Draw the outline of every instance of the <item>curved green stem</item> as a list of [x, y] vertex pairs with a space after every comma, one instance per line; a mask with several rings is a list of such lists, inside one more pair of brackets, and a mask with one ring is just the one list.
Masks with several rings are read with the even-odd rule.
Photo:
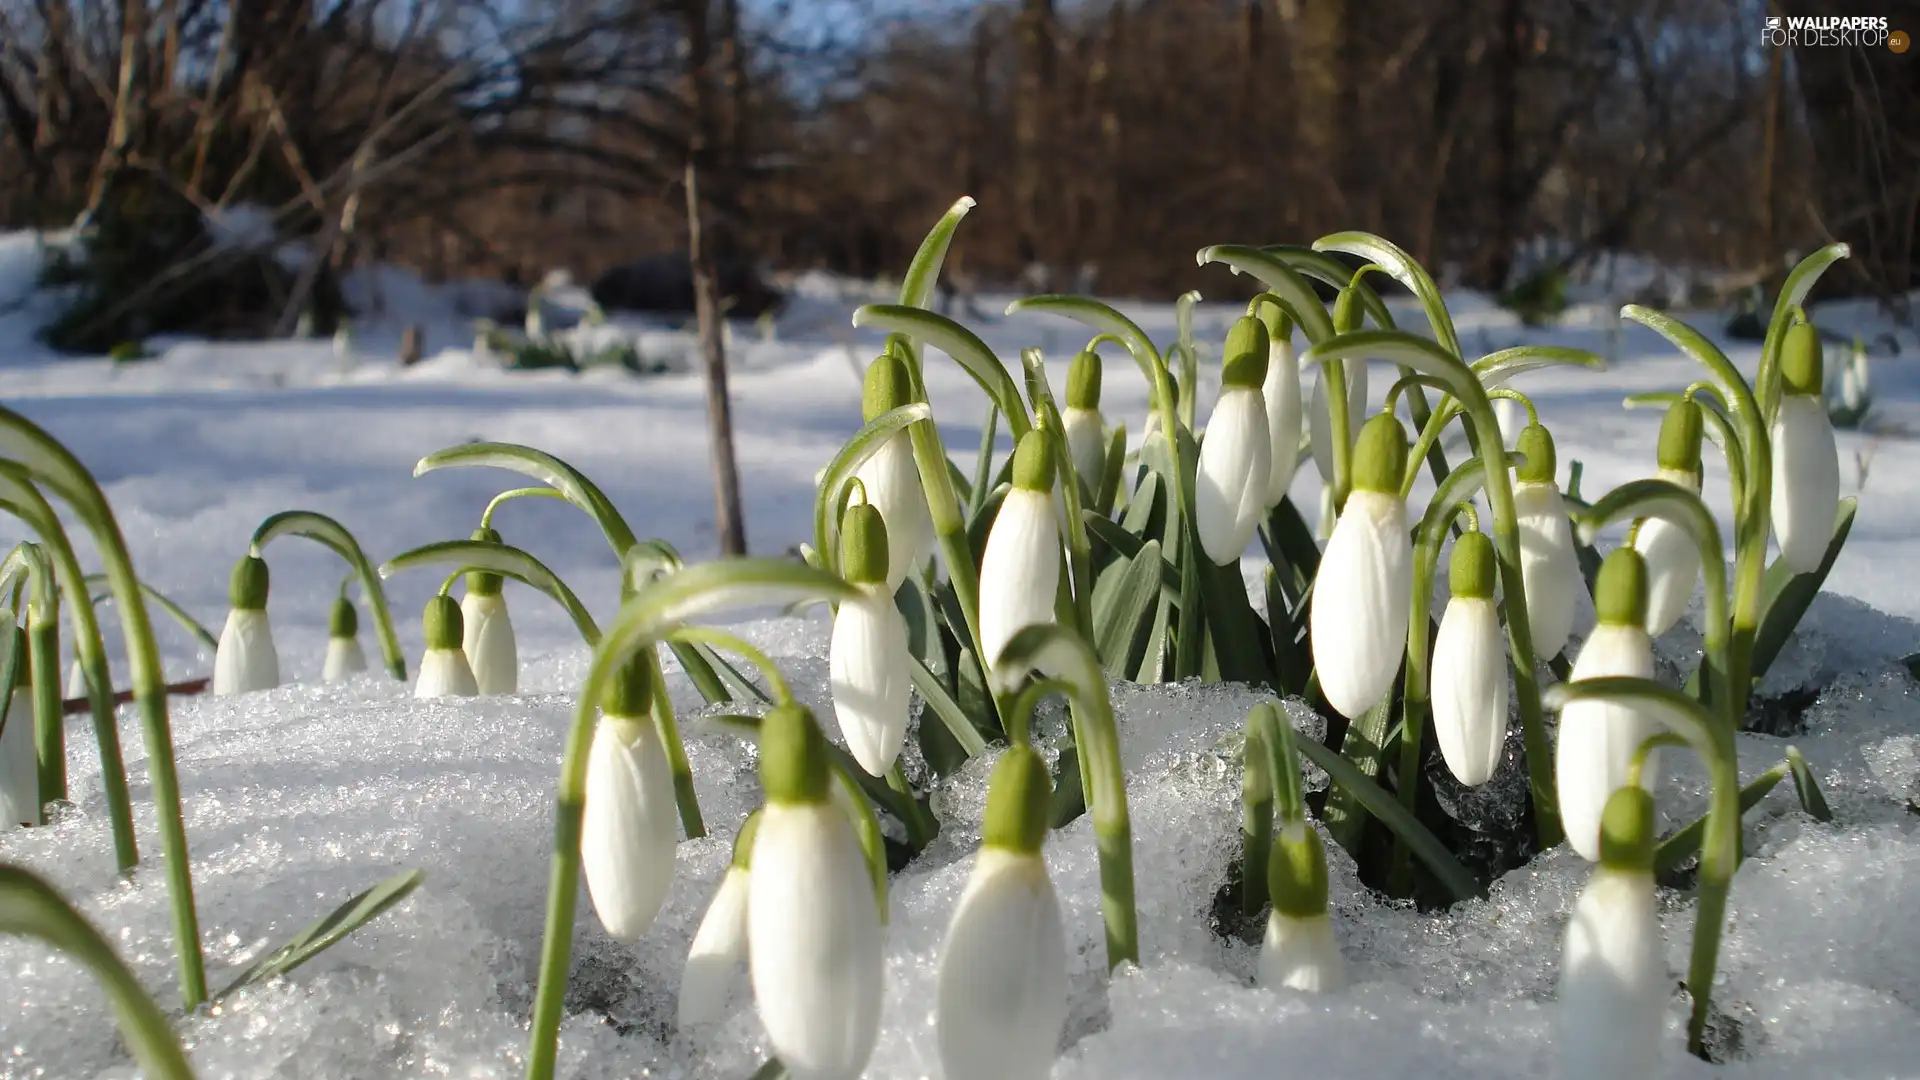
[[855, 473], [899, 431], [931, 417], [930, 407], [924, 402], [915, 402], [890, 410], [866, 424], [837, 452], [824, 471], [816, 492], [814, 512], [815, 547], [827, 569], [835, 568], [838, 557], [837, 534], [844, 508], [840, 503], [845, 497], [845, 489], [855, 479]]
[[1317, 251], [1339, 251], [1361, 256], [1391, 276], [1419, 299], [1441, 348], [1458, 357], [1461, 353], [1460, 342], [1442, 296], [1428, 273], [1404, 250], [1377, 235], [1360, 231], [1345, 231], [1327, 235], [1315, 241], [1312, 246]]
[[1744, 454], [1741, 449], [1739, 436], [1727, 414], [1725, 403], [1709, 384], [1697, 383], [1689, 387], [1685, 395], [1667, 392], [1635, 394], [1625, 399], [1624, 406], [1629, 409], [1653, 406], [1667, 406], [1684, 398], [1701, 404], [1707, 437], [1722, 451], [1728, 468], [1730, 494], [1736, 510], [1744, 505], [1747, 480]]
[[388, 578], [403, 571], [431, 565], [450, 565], [454, 568], [446, 581], [449, 585], [460, 576], [471, 571], [486, 571], [508, 577], [534, 588], [555, 601], [565, 609], [585, 642], [591, 647], [599, 640], [601, 632], [591, 615], [565, 582], [532, 555], [511, 545], [475, 540], [449, 540], [431, 543], [395, 556], [378, 568], [379, 578]]
[[703, 644], [730, 651], [746, 660], [758, 669], [766, 678], [774, 696], [773, 705], [788, 704], [794, 700], [790, 686], [777, 666], [767, 654], [736, 634], [716, 627], [702, 626], [687, 626], [678, 628], [662, 636], [662, 640], [694, 644]]
[[567, 497], [557, 489], [546, 486], [530, 486], [511, 489], [500, 493], [492, 498], [482, 512], [479, 524], [480, 528], [491, 528], [494, 515], [503, 504], [516, 499], [531, 497], [541, 497], [567, 501]]
[[251, 553], [260, 557], [270, 542], [282, 535], [301, 536], [321, 544], [342, 558], [359, 577], [372, 614], [377, 636], [389, 671], [393, 678], [403, 682], [407, 680], [406, 660], [395, 631], [380, 577], [352, 534], [334, 519], [312, 511], [290, 510], [270, 516], [256, 529], [251, 542]]
[[1043, 678], [1034, 680], [1016, 695], [1008, 714], [1007, 732], [1010, 746], [1031, 746], [1031, 718], [1039, 703], [1053, 694], [1070, 696], [1074, 685], [1062, 679]]
[[617, 557], [634, 544], [635, 535], [608, 498], [593, 482], [572, 466], [555, 456], [527, 446], [496, 442], [476, 442], [446, 448], [422, 458], [415, 466], [414, 476], [419, 477], [444, 468], [469, 467], [491, 467], [509, 470], [549, 485], [596, 522]]
[[[176, 602], [146, 581], [141, 581], [140, 586], [142, 595], [198, 641], [210, 654], [218, 651], [218, 637]], [[96, 604], [108, 601], [111, 597], [107, 576], [99, 573], [85, 575], [84, 580], [86, 587], [92, 595], [92, 602]]]
[[1655, 751], [1664, 747], [1687, 746], [1686, 739], [1673, 731], [1661, 731], [1647, 738], [1636, 748], [1630, 762], [1624, 787], [1642, 786], [1642, 778], [1647, 762]]
[[111, 583], [121, 620], [133, 683], [148, 746], [148, 767], [173, 911], [181, 994], [184, 1007], [191, 1011], [207, 1000], [204, 965], [167, 703], [165, 681], [150, 620], [120, 527], [97, 481], [66, 447], [21, 415], [0, 406], [0, 455], [14, 460], [37, 482], [45, 485], [70, 504], [92, 536]]
[[580, 844], [588, 757], [600, 700], [620, 668], [683, 621], [729, 607], [808, 600], [846, 601], [859, 597], [859, 591], [835, 575], [784, 559], [731, 559], [693, 566], [638, 591], [627, 600], [595, 650], [565, 742], [558, 785], [554, 851], [527, 1066], [528, 1080], [553, 1080], [581, 870]]
[[119, 870], [126, 872], [138, 863], [137, 841], [131, 814], [131, 801], [113, 700], [110, 671], [96, 610], [90, 598], [87, 581], [67, 533], [54, 510], [23, 470], [0, 461], [0, 508], [26, 523], [39, 538], [51, 558], [60, 587], [70, 600], [76, 654], [85, 676], [86, 691], [100, 759], [103, 788]]
[[1844, 243], [1835, 243], [1815, 251], [1802, 260], [1788, 275], [1777, 299], [1763, 346], [1761, 363], [1757, 376], [1758, 400], [1769, 425], [1777, 413], [1780, 390], [1778, 368], [1780, 354], [1794, 310], [1800, 307], [1819, 279], [1835, 262], [1850, 256], [1850, 246]]
[[1506, 387], [1496, 387], [1488, 391], [1489, 399], [1505, 399], [1519, 402], [1527, 413], [1529, 424], [1539, 424], [1538, 414], [1533, 404], [1528, 396], [1516, 390]]

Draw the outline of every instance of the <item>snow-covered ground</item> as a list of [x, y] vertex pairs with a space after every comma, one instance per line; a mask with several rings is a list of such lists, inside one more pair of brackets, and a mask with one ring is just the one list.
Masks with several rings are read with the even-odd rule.
[[[376, 675], [345, 689], [317, 687], [329, 606], [343, 569], [318, 547], [284, 539], [273, 547], [272, 619], [289, 688], [236, 699], [175, 699], [175, 735], [211, 982], [216, 986], [342, 898], [405, 866], [428, 872], [416, 895], [304, 969], [180, 1025], [202, 1077], [516, 1076], [522, 1064], [546, 886], [560, 737], [587, 654], [565, 615], [528, 589], [508, 587], [524, 661], [521, 697], [423, 703]], [[410, 478], [421, 455], [476, 437], [530, 444], [562, 456], [599, 482], [641, 535], [668, 538], [692, 559], [714, 552], [703, 386], [696, 375], [507, 373], [466, 353], [479, 283], [459, 294], [385, 272], [386, 314], [359, 320], [351, 365], [323, 342], [170, 343], [149, 363], [55, 359], [30, 339], [49, 302], [29, 297], [35, 240], [0, 235], [0, 399], [64, 440], [106, 486], [140, 573], [216, 630], [225, 612], [228, 571], [261, 518], [288, 507], [320, 510], [349, 525], [376, 561], [430, 540], [465, 536], [511, 474], [463, 469]], [[1052, 839], [1048, 855], [1069, 914], [1076, 1005], [1058, 1077], [1203, 1077], [1537, 1077], [1551, 1072], [1559, 930], [1587, 867], [1562, 850], [1511, 874], [1485, 899], [1433, 916], [1389, 906], [1364, 891], [1336, 853], [1335, 918], [1361, 984], [1351, 994], [1320, 1000], [1250, 989], [1253, 951], [1210, 935], [1206, 916], [1237, 842], [1239, 780], [1218, 749], [1256, 699], [1231, 687], [1116, 688], [1130, 769], [1145, 967], [1105, 984], [1094, 845], [1085, 819]], [[1910, 912], [1920, 874], [1920, 729], [1912, 682], [1891, 661], [1920, 646], [1920, 445], [1897, 431], [1920, 424], [1914, 336], [1901, 331], [1902, 356], [1872, 361], [1880, 435], [1841, 434], [1842, 493], [1862, 495], [1852, 538], [1800, 639], [1780, 658], [1771, 686], [1826, 685], [1801, 739], [1839, 819], [1816, 825], [1778, 791], [1755, 816], [1714, 1001], [1740, 1024], [1738, 1076], [1920, 1077], [1920, 936]], [[582, 905], [561, 1064], [564, 1076], [748, 1076], [766, 1054], [741, 978], [734, 1014], [715, 1031], [673, 1033], [670, 1009], [688, 939], [727, 861], [728, 835], [758, 798], [750, 757], [723, 735], [698, 734], [691, 749], [712, 838], [683, 844], [667, 910], [637, 947], [615, 946]], [[860, 287], [809, 278], [768, 339], [736, 327], [730, 381], [751, 548], [769, 554], [810, 537], [814, 474], [859, 423], [860, 373], [880, 339], [847, 323]], [[1559, 328], [1531, 331], [1482, 298], [1460, 294], [1453, 310], [1469, 352], [1541, 340], [1588, 347], [1613, 359], [1609, 372], [1545, 372], [1521, 378], [1590, 496], [1651, 471], [1658, 412], [1621, 410], [1625, 393], [1681, 387], [1703, 374], [1649, 331], [1615, 324], [1608, 301], [1577, 306]], [[0, 858], [43, 871], [95, 921], [164, 1004], [172, 1004], [173, 949], [158, 863], [117, 879], [88, 729], [74, 724], [74, 801], [53, 827], [0, 834]], [[976, 840], [987, 762], [978, 762], [941, 797], [942, 837], [894, 883], [889, 974], [894, 991], [869, 1077], [937, 1077], [930, 1008], [937, 949]], [[133, 1076], [106, 1020], [105, 1001], [75, 965], [20, 941], [0, 941], [11, 1009], [0, 1017], [0, 1076]], [[542, 499], [504, 508], [495, 525], [566, 578], [598, 617], [613, 611], [617, 576], [610, 550], [579, 511]], [[964, 469], [978, 446], [985, 399], [956, 366], [934, 355], [927, 377], [942, 435]], [[825, 703], [825, 630], [819, 620], [776, 620], [747, 628], [788, 669], [804, 699]], [[1040, 345], [1059, 377], [1087, 333], [1059, 319], [1020, 316], [973, 326], [1006, 359]], [[1105, 412], [1138, 432], [1147, 393], [1132, 364], [1115, 361], [1105, 377]], [[409, 656], [418, 662], [420, 608], [439, 580], [424, 573], [388, 584]], [[124, 726], [143, 851], [158, 855], [137, 725]], [[1214, 397], [1218, 344], [1236, 306], [1200, 306], [1204, 402]], [[205, 675], [212, 661], [177, 627], [160, 626], [170, 679]], [[1684, 994], [1669, 1009], [1667, 1076], [1715, 1074], [1680, 1052]], [[1692, 909], [1670, 894], [1667, 926], [1675, 981], [1683, 969]], [[428, 361], [406, 370], [393, 361], [401, 324], [425, 326]], [[1157, 341], [1174, 337], [1172, 305], [1122, 305]], [[1744, 737], [1742, 771], [1751, 776], [1779, 761], [1784, 741]], [[1682, 769], [1666, 811], [1681, 819], [1702, 806], [1698, 773]], [[1886, 331], [1868, 308], [1817, 310], [1828, 329]], [[1726, 514], [1724, 475], [1709, 448], [1708, 499]], [[1317, 476], [1304, 469], [1292, 495], [1317, 507]], [[1684, 624], [1662, 647], [1677, 658], [1698, 641]], [[1729, 355], [1750, 371], [1758, 348], [1728, 344]], [[1695, 325], [1717, 338], [1722, 315], [1702, 313]], [[691, 711], [699, 699], [676, 678], [676, 703]]]

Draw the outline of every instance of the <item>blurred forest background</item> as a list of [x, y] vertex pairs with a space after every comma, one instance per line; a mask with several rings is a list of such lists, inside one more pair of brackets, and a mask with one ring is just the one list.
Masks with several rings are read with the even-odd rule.
[[872, 277], [900, 272], [927, 226], [960, 193], [980, 199], [949, 268], [958, 281], [1166, 297], [1196, 285], [1227, 295], [1233, 286], [1196, 275], [1191, 253], [1205, 243], [1302, 241], [1341, 227], [1380, 231], [1460, 283], [1495, 292], [1623, 250], [1768, 286], [1796, 253], [1836, 238], [1855, 245], [1830, 287], [1897, 305], [1920, 280], [1920, 50], [1764, 47], [1766, 15], [1887, 15], [1894, 28], [1920, 34], [1914, 0], [866, 0], [0, 0], [0, 227], [61, 226], [80, 218], [151, 239], [186, 209], [250, 203], [272, 208], [280, 235], [313, 240], [315, 278], [380, 260], [439, 276], [491, 275], [528, 284], [555, 266], [585, 279], [642, 254], [685, 248], [687, 161], [697, 165], [709, 243], [722, 258]]

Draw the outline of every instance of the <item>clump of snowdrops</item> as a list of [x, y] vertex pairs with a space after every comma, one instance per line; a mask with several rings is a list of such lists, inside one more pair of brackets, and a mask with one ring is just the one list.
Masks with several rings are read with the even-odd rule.
[[[553, 1076], [580, 882], [602, 927], [621, 942], [647, 934], [670, 886], [678, 840], [707, 832], [662, 673], [663, 645], [708, 702], [736, 704], [715, 723], [757, 743], [764, 804], [734, 829], [734, 854], [690, 947], [677, 1015], [688, 1033], [717, 1017], [743, 967], [778, 1067], [797, 1077], [856, 1078], [871, 1057], [882, 1012], [888, 868], [926, 848], [938, 828], [927, 793], [976, 755], [994, 754], [979, 851], [950, 925], [934, 1005], [943, 1071], [956, 1079], [1046, 1076], [1067, 1014], [1065, 927], [1040, 852], [1063, 823], [1093, 816], [1109, 969], [1139, 961], [1129, 815], [1109, 682], [1234, 681], [1268, 689], [1233, 751], [1243, 761], [1243, 852], [1232, 887], [1243, 915], [1264, 919], [1259, 981], [1301, 993], [1339, 993], [1349, 982], [1328, 908], [1327, 844], [1341, 845], [1378, 889], [1438, 906], [1483, 893], [1491, 872], [1468, 869], [1429, 797], [1437, 767], [1468, 788], [1524, 767], [1526, 820], [1539, 850], [1564, 843], [1597, 866], [1568, 927], [1562, 969], [1564, 1072], [1581, 1078], [1643, 1075], [1656, 1052], [1667, 989], [1653, 875], [1699, 857], [1687, 1044], [1704, 1056], [1710, 992], [1744, 809], [1789, 775], [1810, 814], [1827, 811], [1798, 753], [1741, 790], [1734, 747], [1756, 682], [1791, 633], [1843, 544], [1855, 506], [1839, 498], [1819, 339], [1797, 305], [1844, 246], [1819, 251], [1787, 279], [1752, 383], [1686, 324], [1635, 305], [1623, 311], [1702, 363], [1706, 379], [1631, 403], [1667, 409], [1650, 475], [1588, 502], [1562, 476], [1549, 421], [1509, 382], [1547, 365], [1601, 366], [1582, 350], [1530, 345], [1468, 359], [1432, 280], [1405, 252], [1368, 233], [1335, 233], [1308, 247], [1210, 246], [1198, 255], [1254, 278], [1262, 288], [1220, 343], [1220, 392], [1199, 425], [1201, 352], [1183, 296], [1176, 340], [1162, 348], [1117, 310], [1089, 298], [1038, 295], [1009, 307], [1078, 320], [1094, 333], [1068, 364], [1063, 410], [1039, 350], [1024, 350], [1018, 376], [970, 330], [925, 308], [968, 200], [960, 200], [922, 244], [896, 304], [861, 307], [853, 323], [890, 334], [863, 385], [864, 425], [822, 470], [805, 561], [747, 558], [688, 565], [664, 541], [639, 539], [600, 488], [566, 463], [532, 447], [476, 442], [429, 454], [415, 472], [493, 466], [534, 480], [491, 501], [472, 535], [396, 555], [379, 574], [436, 566], [447, 575], [423, 615], [428, 646], [417, 694], [512, 693], [518, 664], [501, 583], [527, 584], [567, 610], [594, 654], [563, 749], [547, 924], [533, 1014], [528, 1076]], [[315, 514], [269, 518], [237, 568], [215, 689], [238, 693], [278, 683], [266, 613], [265, 543], [288, 532], [325, 542], [350, 563], [391, 644], [380, 584], [346, 530]], [[493, 527], [500, 505], [529, 495], [565, 499], [595, 520], [621, 564], [622, 606], [603, 629], [564, 582]], [[830, 607], [830, 714], [801, 706], [771, 658], [706, 617], [769, 603]], [[972, 476], [950, 462], [926, 394], [929, 346], [961, 365], [992, 402]], [[1691, 748], [1712, 777], [1704, 819], [1657, 838], [1658, 754]], [[1700, 665], [1681, 688], [1654, 679], [1651, 639], [1673, 628], [1698, 590], [1706, 595]], [[1106, 358], [1130, 358], [1152, 391], [1139, 446], [1100, 408]], [[1730, 578], [1719, 524], [1700, 499], [1707, 440], [1716, 444], [1735, 508]], [[1431, 337], [1398, 330], [1369, 278], [1388, 277], [1420, 302]], [[332, 622], [328, 674], [353, 668], [357, 621], [343, 586]], [[1324, 477], [1319, 541], [1288, 493], [1307, 457]], [[1034, 710], [1056, 694], [1068, 702], [1066, 731], [1038, 739]], [[1295, 732], [1283, 699], [1324, 716], [1323, 739]], [[1239, 563], [1259, 544], [1264, 605], [1250, 600]], [[1513, 402], [1528, 420], [1505, 446], [1494, 403]], [[1449, 462], [1441, 437], [1459, 420], [1473, 456]], [[1324, 800], [1304, 793], [1302, 757], [1331, 777]], [[1598, 616], [1570, 658], [1580, 589]], [[1377, 414], [1365, 399], [1369, 364], [1392, 379]], [[1436, 623], [1430, 610], [1443, 554], [1450, 590]], [[131, 1007], [128, 1037], [143, 1047], [153, 1018]], [[1604, 558], [1593, 543], [1616, 525], [1627, 534]], [[1409, 502], [1421, 471], [1436, 487], [1422, 507]], [[84, 942], [114, 987], [111, 952]], [[1513, 715], [1524, 746], [1516, 761], [1505, 748]], [[1015, 449], [993, 453], [1003, 423]]]

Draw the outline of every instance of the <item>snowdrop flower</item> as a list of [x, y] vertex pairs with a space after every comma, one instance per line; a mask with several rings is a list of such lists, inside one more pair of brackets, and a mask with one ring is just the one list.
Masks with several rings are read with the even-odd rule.
[[1468, 531], [1453, 544], [1449, 569], [1451, 595], [1439, 627], [1432, 656], [1431, 699], [1435, 734], [1448, 768], [1462, 784], [1475, 788], [1492, 778], [1501, 760], [1508, 722], [1508, 691], [1505, 649], [1493, 596], [1495, 557], [1493, 544], [1482, 532]]
[[671, 772], [663, 742], [653, 721], [654, 678], [644, 653], [618, 672], [605, 698], [589, 751], [581, 839], [582, 860], [590, 900], [609, 936], [626, 944], [638, 939], [650, 927], [665, 897], [675, 866], [678, 819]]
[[1245, 316], [1236, 320], [1227, 337], [1222, 367], [1222, 388], [1200, 446], [1193, 499], [1196, 526], [1202, 550], [1217, 566], [1237, 562], [1249, 543], [1265, 509], [1270, 477], [1272, 445], [1261, 387], [1267, 374], [1269, 343], [1265, 326], [1257, 319]]
[[[460, 605], [463, 622], [462, 649], [467, 658], [480, 694], [511, 694], [517, 691], [518, 666], [516, 641], [509, 613], [503, 596], [501, 575], [481, 570], [466, 574], [466, 591]], [[491, 528], [479, 528], [472, 535], [473, 540], [500, 543], [500, 534]]]
[[1821, 392], [1823, 359], [1817, 328], [1803, 321], [1788, 331], [1780, 357], [1781, 399], [1771, 432], [1773, 482], [1771, 496], [1772, 524], [1784, 564], [1799, 574], [1811, 572], [1819, 568], [1832, 534], [1839, 501], [1839, 463], [1833, 430]]
[[1353, 488], [1323, 553], [1309, 613], [1309, 628], [1314, 662], [1327, 702], [1345, 717], [1359, 717], [1389, 694], [1404, 655], [1409, 624], [1412, 583], [1412, 553], [1408, 519], [1399, 491], [1408, 451], [1408, 438], [1399, 420], [1388, 413], [1372, 417], [1361, 430], [1353, 465]]
[[[1572, 702], [1561, 711], [1555, 765], [1560, 814], [1570, 847], [1591, 862], [1601, 856], [1601, 816], [1612, 793], [1626, 785], [1633, 759], [1644, 740], [1661, 730], [1659, 722], [1633, 705], [1596, 700]], [[1584, 644], [1571, 672], [1572, 681], [1610, 676], [1651, 678], [1654, 674], [1651, 640], [1646, 630], [1648, 562], [1633, 548], [1622, 547], [1608, 554], [1597, 576], [1595, 596], [1599, 624]], [[1657, 753], [1648, 755], [1640, 776], [1641, 787], [1651, 792], [1657, 777]]]
[[747, 959], [750, 858], [762, 811], [756, 810], [745, 819], [734, 841], [732, 860], [694, 936], [683, 971], [678, 1003], [677, 1023], [681, 1030], [719, 1020], [728, 1002], [735, 974]]
[[1843, 369], [1840, 385], [1840, 397], [1843, 408], [1858, 415], [1870, 401], [1870, 376], [1866, 351], [1862, 343], [1856, 338], [1848, 362]]
[[[933, 523], [907, 432], [903, 429], [887, 437], [873, 455], [856, 470], [870, 504], [878, 509], [888, 528], [890, 553], [886, 579], [888, 593], [896, 591], [903, 580], [930, 556], [934, 536]], [[906, 362], [890, 351], [877, 358], [867, 370], [863, 392], [863, 417], [868, 422], [913, 400]]]
[[1543, 661], [1557, 656], [1565, 646], [1574, 623], [1576, 596], [1583, 583], [1567, 507], [1554, 479], [1557, 471], [1556, 453], [1551, 433], [1543, 426], [1531, 423], [1520, 432], [1516, 448], [1527, 459], [1517, 470], [1513, 492], [1520, 551], [1520, 563], [1533, 655]]
[[415, 689], [417, 699], [444, 696], [476, 696], [478, 687], [467, 657], [462, 648], [463, 620], [459, 605], [448, 596], [439, 593], [428, 601], [422, 617], [426, 647]]
[[1066, 945], [1061, 907], [1040, 851], [1049, 829], [1052, 790], [1044, 760], [1028, 746], [1014, 746], [1004, 754], [992, 772], [985, 815], [983, 842], [948, 928], [939, 968], [936, 1004], [936, 1036], [943, 1069], [948, 1080], [1042, 1080], [1050, 1074], [1069, 1007]]
[[1653, 798], [1639, 788], [1622, 788], [1607, 801], [1600, 840], [1600, 862], [1576, 903], [1565, 934], [1559, 985], [1559, 1053], [1564, 1080], [1616, 1080], [1652, 1076], [1657, 1070], [1669, 982], [1657, 909], [1654, 876]]
[[1264, 305], [1262, 311], [1269, 343], [1267, 368], [1262, 386], [1270, 443], [1270, 463], [1264, 509], [1271, 509], [1286, 497], [1297, 469], [1303, 420], [1299, 366], [1292, 342], [1290, 321], [1276, 306]]
[[1107, 433], [1100, 409], [1102, 370], [1098, 355], [1088, 350], [1076, 356], [1068, 370], [1067, 407], [1061, 416], [1070, 459], [1088, 496], [1097, 496], [1104, 482]]
[[748, 904], [748, 957], [757, 1010], [774, 1052], [797, 1080], [852, 1080], [865, 1070], [876, 1042], [884, 988], [883, 930], [872, 878], [848, 816], [833, 800], [827, 741], [808, 710], [787, 703], [770, 711], [763, 719], [759, 737], [761, 778], [767, 801], [751, 852]]
[[1303, 820], [1284, 823], [1278, 831], [1269, 861], [1268, 882], [1272, 906], [1258, 963], [1258, 984], [1269, 989], [1287, 988], [1308, 993], [1337, 993], [1349, 984], [1344, 960], [1333, 934], [1328, 907], [1328, 885], [1323, 842], [1318, 832]]
[[1054, 433], [1037, 427], [1021, 437], [1015, 452], [1012, 469], [1013, 487], [1006, 496], [991, 527], [982, 558], [980, 577], [980, 633], [989, 668], [995, 667], [1007, 642], [1028, 625], [1052, 622], [1060, 572], [1061, 542], [1051, 494], [1055, 479]]
[[30, 826], [39, 820], [41, 809], [29, 665], [26, 656], [27, 643], [24, 631], [15, 626], [15, 646], [17, 653], [16, 677], [0, 732], [0, 832], [18, 826]]
[[330, 683], [344, 681], [353, 675], [367, 670], [367, 661], [357, 637], [358, 619], [354, 606], [344, 595], [336, 599], [330, 616], [329, 637], [323, 671], [323, 681]]
[[236, 694], [275, 688], [280, 682], [278, 662], [266, 609], [269, 583], [268, 567], [264, 560], [249, 554], [236, 563], [230, 579], [230, 611], [217, 645], [213, 678], [213, 692], [218, 695]]
[[[1638, 521], [1632, 546], [1645, 557], [1648, 575], [1647, 632], [1656, 638], [1671, 629], [1684, 614], [1700, 581], [1701, 569], [1698, 544], [1686, 530], [1660, 517]], [[1701, 445], [1704, 423], [1699, 404], [1686, 399], [1673, 403], [1663, 420], [1657, 452], [1659, 467], [1656, 477], [1698, 494], [1701, 489]]]
[[858, 599], [843, 601], [834, 617], [829, 650], [831, 698], [844, 741], [860, 766], [874, 777], [884, 776], [893, 765], [904, 744], [908, 727], [910, 685], [907, 625], [885, 585], [888, 551], [887, 528], [878, 510], [868, 503], [848, 506], [841, 534], [841, 573], [864, 594]]

